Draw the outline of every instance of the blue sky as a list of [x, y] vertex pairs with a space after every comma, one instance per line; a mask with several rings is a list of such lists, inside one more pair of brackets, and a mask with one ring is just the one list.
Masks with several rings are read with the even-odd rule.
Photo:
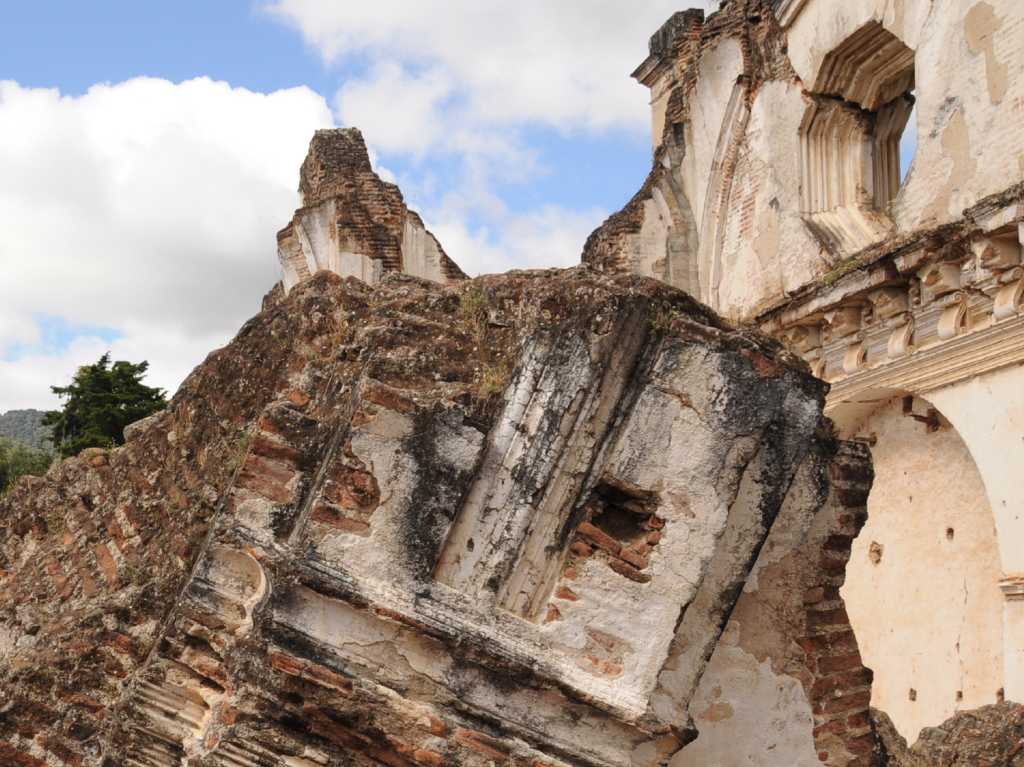
[[[259, 5], [245, 0], [183, 0], [177, 3], [148, 3], [102, 0], [88, 3], [44, 1], [9, 5], [5, 10], [5, 25], [0, 42], [0, 78], [14, 80], [24, 87], [59, 88], [62, 94], [81, 95], [97, 83], [116, 83], [139, 76], [159, 77], [175, 82], [203, 76], [264, 93], [304, 84], [329, 99], [347, 80], [364, 76], [374, 59], [364, 53], [342, 61], [325, 62], [294, 27], [283, 23]], [[627, 201], [649, 171], [650, 148], [647, 135], [633, 130], [565, 133], [547, 125], [524, 126], [523, 141], [538, 154], [539, 170], [528, 181], [500, 184], [500, 194], [513, 210], [523, 211], [545, 204], [614, 210]], [[440, 184], [449, 183], [459, 172], [457, 158], [449, 155], [416, 160], [401, 153], [381, 152], [381, 161], [399, 177], [427, 172], [436, 174]], [[644, 55], [642, 39], [637, 46], [637, 63]]]
[[[183, 0], [177, 3], [101, 2], [45, 2], [14, 4], [5, 9], [5, 29], [0, 40], [0, 77], [31, 87], [58, 87], [63, 94], [82, 95], [95, 83], [116, 83], [138, 76], [160, 77], [175, 82], [203, 76], [260, 92], [305, 85], [328, 98], [349, 78], [363, 76], [372, 59], [364, 55], [342, 62], [326, 63], [295, 29], [279, 21], [255, 4], [244, 0]], [[646, 134], [620, 130], [595, 135], [578, 132], [568, 135], [544, 126], [527, 129], [525, 141], [539, 152], [544, 171], [528, 183], [508, 184], [502, 194], [512, 207], [521, 210], [547, 203], [616, 209], [629, 198], [647, 173], [650, 149]], [[443, 180], [457, 173], [454, 159], [446, 156], [428, 163]], [[382, 155], [382, 159], [399, 174], [418, 168], [401, 155]]]
[[674, 10], [712, 0], [648, 0], [642, 5], [609, 0], [522, 0], [513, 6], [491, 0], [376, 0], [372, 3], [323, 0], [52, 1], [6, 4], [0, 38], [0, 259], [7, 280], [0, 282], [0, 410], [56, 405], [48, 389], [109, 349], [117, 359], [149, 360], [151, 381], [172, 391], [209, 351], [225, 343], [259, 307], [260, 298], [277, 278], [275, 235], [297, 206], [297, 170], [314, 129], [347, 124], [361, 127], [380, 175], [395, 181], [447, 250], [469, 274], [575, 264], [588, 233], [634, 194], [651, 166], [648, 93], [628, 75], [645, 56], [648, 37]]
[[118, 82], [142, 75], [161, 77], [177, 82], [204, 75], [257, 91], [271, 91], [303, 84], [325, 94], [337, 87], [336, 74], [328, 71], [300, 35], [244, 0], [180, 0], [174, 3], [97, 0], [90, 2], [62, 2], [39, 0], [33, 3], [5, 3], [0, 62], [2, 76], [29, 87], [59, 87], [64, 94], [81, 95], [97, 82]]
[[645, 55], [648, 36], [678, 5], [656, 0], [639, 9], [621, 3], [526, 0], [518, 6], [461, 0], [380, 0], [372, 4], [311, 0], [136, 2], [43, 2], [5, 4], [0, 50], [0, 224], [8, 234], [0, 244], [0, 261], [10, 278], [0, 289], [0, 409], [54, 406], [49, 389], [110, 348], [115, 357], [150, 360], [152, 381], [172, 391], [209, 350], [224, 343], [253, 312], [276, 277], [274, 234], [295, 208], [298, 167], [313, 129], [333, 125], [362, 127], [381, 175], [396, 181], [448, 250], [471, 273], [575, 263], [587, 233], [634, 194], [650, 167], [650, 145], [646, 91], [627, 76]]

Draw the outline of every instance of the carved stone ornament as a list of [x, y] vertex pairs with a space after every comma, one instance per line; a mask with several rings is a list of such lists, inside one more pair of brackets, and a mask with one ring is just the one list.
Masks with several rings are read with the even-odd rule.
[[821, 329], [819, 325], [813, 324], [804, 324], [787, 328], [784, 332], [784, 339], [788, 347], [799, 353], [804, 354], [818, 348], [821, 344]]
[[997, 321], [1007, 319], [1017, 315], [1021, 310], [1024, 297], [1024, 279], [1018, 279], [1000, 287], [994, 298], [993, 311], [993, 316]]
[[887, 345], [887, 358], [892, 359], [904, 356], [912, 350], [914, 329], [914, 320], [912, 316], [908, 316], [907, 321], [893, 330], [889, 337]]
[[863, 368], [866, 362], [867, 351], [866, 344], [862, 342], [849, 346], [844, 354], [843, 361], [843, 370], [848, 374], [853, 374]]
[[919, 271], [918, 275], [925, 291], [932, 297], [939, 297], [956, 291], [961, 288], [961, 268], [959, 264], [953, 263], [930, 264]]
[[835, 339], [846, 337], [860, 330], [863, 311], [861, 306], [842, 306], [826, 313], [825, 318], [828, 323], [830, 336]]
[[885, 320], [907, 311], [909, 307], [908, 295], [905, 289], [898, 287], [885, 287], [871, 292], [868, 297], [873, 306], [876, 320]]
[[964, 296], [958, 294], [942, 312], [939, 318], [937, 329], [937, 335], [942, 340], [947, 340], [956, 337], [966, 326], [967, 304]]

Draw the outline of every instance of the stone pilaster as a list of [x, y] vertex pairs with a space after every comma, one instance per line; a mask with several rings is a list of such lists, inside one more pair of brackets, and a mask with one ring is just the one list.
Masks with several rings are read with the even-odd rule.
[[1024, 700], [1024, 573], [1014, 573], [1003, 578], [999, 584], [1005, 598], [1004, 611], [1004, 692], [1007, 700], [1018, 701]]

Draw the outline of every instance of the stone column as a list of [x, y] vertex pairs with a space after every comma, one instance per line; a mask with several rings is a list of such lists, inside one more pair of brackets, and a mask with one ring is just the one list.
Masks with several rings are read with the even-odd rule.
[[1005, 598], [1004, 611], [1004, 690], [1006, 699], [1017, 702], [1024, 701], [1024, 572], [1005, 576], [999, 583]]

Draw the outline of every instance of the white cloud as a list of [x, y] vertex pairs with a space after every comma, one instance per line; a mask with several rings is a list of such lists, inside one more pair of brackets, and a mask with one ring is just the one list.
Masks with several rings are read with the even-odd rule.
[[516, 269], [566, 267], [578, 264], [583, 241], [607, 214], [599, 209], [584, 211], [573, 211], [560, 206], [548, 206], [520, 215], [507, 213], [497, 218], [494, 225], [473, 227], [467, 223], [467, 218], [456, 213], [436, 212], [427, 219], [438, 222], [431, 228], [449, 254], [453, 256], [466, 273], [472, 276]]
[[[343, 122], [358, 125], [364, 133], [372, 138], [375, 147], [385, 152], [400, 151], [421, 155], [443, 138], [442, 114], [441, 110], [452, 91], [452, 84], [449, 77], [439, 70], [432, 70], [414, 76], [395, 61], [380, 61], [373, 68], [369, 78], [347, 81], [339, 91], [337, 97], [339, 113]], [[386, 111], [378, 108], [385, 100], [390, 106]], [[396, 107], [400, 108], [400, 116], [396, 114]]]
[[[274, 15], [297, 27], [328, 62], [362, 57], [397, 62], [409, 72], [425, 71], [429, 80], [442, 79], [450, 89], [443, 95], [457, 98], [463, 105], [454, 118], [475, 124], [512, 125], [536, 123], [567, 131], [618, 128], [644, 130], [647, 124], [646, 93], [627, 76], [645, 58], [647, 39], [672, 13], [682, 8], [677, 0], [647, 0], [643, 4], [613, 0], [522, 0], [513, 4], [482, 0], [377, 0], [371, 3], [324, 0], [275, 0], [264, 6]], [[403, 103], [381, 89], [360, 92], [375, 100], [372, 109], [366, 97], [352, 102], [343, 90], [340, 113], [345, 119], [365, 119], [368, 114], [391, 114], [392, 121], [404, 120]], [[406, 147], [412, 151], [421, 146], [423, 137], [415, 137]], [[380, 73], [371, 71], [366, 83], [381, 82]], [[691, 4], [707, 7], [714, 4], [705, 0], [693, 0]]]
[[[649, 128], [648, 92], [628, 75], [646, 57], [648, 37], [684, 5], [716, 6], [715, 0], [648, 0], [641, 4], [607, 0], [524, 0], [510, 5], [489, 0], [376, 0], [371, 4], [328, 0], [270, 0], [263, 9], [298, 29], [327, 62], [352, 65], [364, 73], [344, 84], [335, 97], [339, 123], [361, 127], [370, 145], [386, 155], [406, 155], [416, 160], [398, 180], [412, 206], [418, 208], [447, 251], [471, 274], [529, 266], [539, 267], [576, 264], [585, 238], [607, 212], [548, 206], [525, 212], [511, 212], [496, 190], [500, 183], [527, 183], [541, 172], [572, 172], [528, 141], [527, 129], [540, 127], [565, 135], [598, 134], [613, 130], [646, 137]], [[444, 155], [453, 156], [460, 171], [444, 187], [435, 179], [431, 161]]]
[[171, 390], [213, 348], [226, 342], [244, 321], [258, 311], [260, 298], [277, 278], [274, 232], [286, 223], [297, 204], [297, 172], [313, 130], [334, 122], [324, 98], [303, 87], [263, 95], [203, 78], [175, 84], [163, 80], [142, 78], [115, 85], [96, 85], [81, 97], [63, 97], [55, 90], [23, 88], [12, 82], [0, 82], [0, 232], [0, 360], [15, 346], [38, 342], [33, 316], [61, 316], [71, 323], [114, 328], [121, 337], [111, 345], [93, 337], [78, 338], [61, 352], [30, 352], [0, 365], [0, 412], [16, 407], [53, 405], [47, 386], [65, 381], [77, 365], [95, 360], [106, 348], [131, 360], [148, 359], [152, 365], [151, 381]]
[[[262, 95], [203, 78], [178, 84], [142, 78], [115, 85], [96, 85], [80, 98], [0, 81], [0, 379], [0, 409], [55, 405], [47, 390], [110, 347], [115, 357], [152, 362], [151, 382], [173, 390], [192, 367], [258, 310], [260, 296], [277, 280], [274, 234], [297, 204], [297, 173], [312, 131], [335, 121], [324, 98], [304, 87]], [[340, 84], [333, 100], [338, 121], [363, 128], [378, 173], [397, 182], [451, 255], [471, 274], [576, 263], [586, 236], [607, 212], [552, 206], [512, 212], [498, 191], [501, 183], [525, 183], [553, 167], [526, 129], [540, 127], [570, 135], [616, 130], [644, 137], [648, 129], [647, 93], [627, 75], [645, 56], [648, 36], [679, 7], [677, 0], [649, 0], [641, 5], [609, 0], [528, 0], [512, 5], [476, 0], [337, 2], [330, 0], [274, 0], [267, 7], [277, 18], [296, 27], [327, 61], [357, 65], [360, 75]], [[113, 328], [120, 335], [114, 343], [82, 335], [62, 350], [43, 350], [34, 317], [59, 316], [74, 324]], [[14, 361], [2, 361], [19, 345], [30, 349]], [[377, 162], [378, 153], [400, 170], [397, 175]], [[442, 156], [457, 169], [440, 175]], [[555, 172], [572, 171], [555, 158]]]

